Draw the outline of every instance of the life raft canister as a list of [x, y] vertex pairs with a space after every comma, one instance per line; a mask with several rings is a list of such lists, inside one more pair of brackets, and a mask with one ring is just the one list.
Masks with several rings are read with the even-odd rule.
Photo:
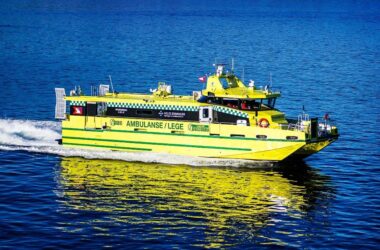
[[266, 118], [262, 118], [258, 121], [260, 122], [258, 123], [261, 128], [265, 128], [269, 127], [270, 123], [269, 122]]

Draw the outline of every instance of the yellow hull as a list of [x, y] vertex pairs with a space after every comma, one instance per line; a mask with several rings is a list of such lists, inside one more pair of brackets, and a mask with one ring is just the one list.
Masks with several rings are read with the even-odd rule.
[[312, 141], [305, 145], [294, 153], [293, 156], [296, 157], [301, 158], [305, 158], [311, 155], [320, 151], [332, 143], [337, 140], [337, 136], [328, 139]]
[[[206, 157], [252, 160], [279, 161], [283, 160], [307, 144], [303, 132], [245, 126], [171, 121], [162, 121], [130, 118], [88, 117], [70, 116], [68, 120], [63, 121], [62, 132], [62, 144], [67, 147], [93, 148], [136, 152], [147, 151], [180, 155]], [[300, 140], [287, 140], [286, 136], [297, 136]], [[266, 139], [256, 138], [265, 135]], [[102, 128], [101, 124], [108, 124]]]

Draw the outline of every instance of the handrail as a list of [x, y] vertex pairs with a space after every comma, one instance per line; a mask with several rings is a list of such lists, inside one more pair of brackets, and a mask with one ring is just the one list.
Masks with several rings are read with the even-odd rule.
[[[284, 130], [290, 130], [295, 131], [293, 130], [299, 131], [308, 132], [306, 131], [310, 125], [310, 121], [314, 119], [317, 119], [318, 123], [318, 129], [320, 133], [330, 133], [333, 127], [337, 127], [336, 126], [335, 120], [330, 119], [330, 118], [326, 120], [324, 117], [312, 117], [300, 115], [296, 118], [292, 117], [285, 117], [288, 122], [287, 124], [279, 124], [280, 128]], [[306, 119], [301, 119], [304, 118]]]

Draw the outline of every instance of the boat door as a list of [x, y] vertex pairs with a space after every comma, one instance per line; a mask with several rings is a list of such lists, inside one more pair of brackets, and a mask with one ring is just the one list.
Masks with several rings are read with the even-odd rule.
[[85, 119], [85, 128], [88, 129], [95, 129], [96, 127], [96, 123], [97, 107], [97, 103], [95, 102], [87, 102], [86, 106]]
[[85, 127], [87, 129], [101, 129], [103, 125], [103, 116], [105, 112], [104, 110], [106, 110], [106, 105], [104, 105], [104, 103], [91, 102], [87, 102], [86, 108]]
[[216, 112], [214, 112], [211, 106], [207, 106], [209, 107], [200, 107], [199, 114], [199, 122], [208, 125], [210, 134], [215, 135], [219, 135], [220, 133], [220, 124], [218, 123], [214, 123], [214, 121], [217, 122], [217, 119]]
[[211, 123], [213, 120], [213, 113], [212, 107], [200, 107], [199, 116], [199, 121], [202, 123]]

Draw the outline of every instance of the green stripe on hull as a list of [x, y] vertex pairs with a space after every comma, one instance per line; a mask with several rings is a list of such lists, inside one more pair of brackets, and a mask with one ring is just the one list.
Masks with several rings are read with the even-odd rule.
[[146, 134], [163, 135], [174, 136], [201, 137], [206, 138], [221, 139], [242, 140], [266, 141], [271, 141], [292, 142], [307, 142], [304, 140], [296, 140], [276, 139], [259, 139], [255, 138], [239, 137], [216, 136], [206, 135], [186, 134], [177, 134], [173, 133], [155, 132], [139, 131], [121, 130], [105, 130], [89, 129], [69, 128], [62, 128], [62, 130], [82, 131], [91, 132], [107, 132], [128, 133], [133, 133]]
[[198, 145], [182, 144], [167, 143], [149, 142], [133, 141], [129, 140], [125, 140], [105, 139], [93, 138], [81, 137], [77, 137], [63, 136], [62, 139], [84, 140], [98, 141], [109, 142], [130, 143], [138, 144], [153, 145], [163, 146], [180, 147], [201, 148], [213, 149], [226, 150], [247, 151], [251, 151], [251, 149], [247, 148], [233, 148], [229, 147], [209, 146]]
[[63, 145], [83, 146], [90, 147], [108, 148], [111, 149], [125, 149], [129, 150], [144, 151], [152, 151], [152, 149], [144, 148], [125, 147], [117, 146], [99, 145], [92, 144], [74, 143], [70, 143], [64, 142]]

